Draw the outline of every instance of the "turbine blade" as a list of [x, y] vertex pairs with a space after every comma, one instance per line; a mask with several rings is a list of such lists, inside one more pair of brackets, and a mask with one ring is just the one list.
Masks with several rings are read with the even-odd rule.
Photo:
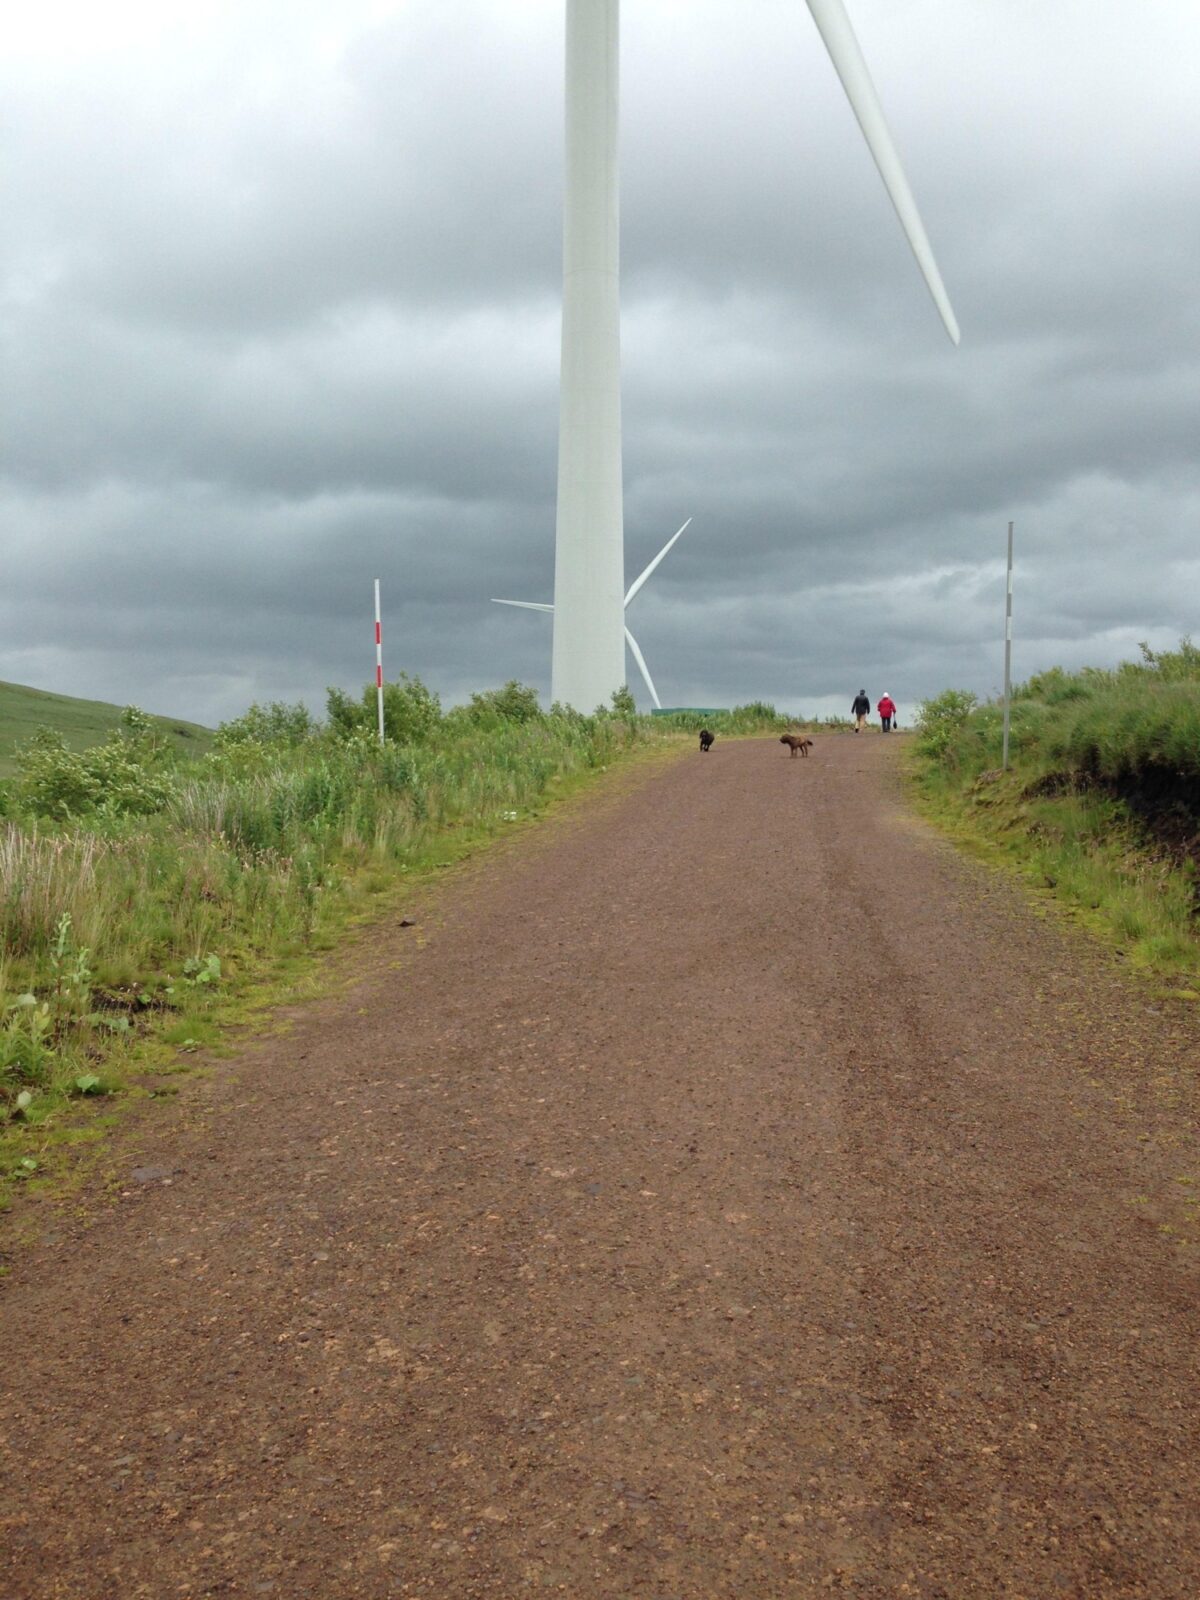
[[498, 599], [493, 597], [491, 602], [499, 604], [545, 612], [553, 612], [554, 608], [552, 604], [515, 601], [507, 599]]
[[693, 519], [689, 517], [637, 579], [629, 590], [623, 604], [627, 607], [662, 561]]
[[625, 637], [647, 687], [655, 707], [661, 711], [661, 703], [641, 651], [630, 630], [626, 626], [625, 631]]
[[808, 6], [838, 74], [909, 243], [951, 340], [958, 346], [960, 338], [958, 325], [913, 197], [886, 124], [879, 100], [842, 0], [807, 0]]

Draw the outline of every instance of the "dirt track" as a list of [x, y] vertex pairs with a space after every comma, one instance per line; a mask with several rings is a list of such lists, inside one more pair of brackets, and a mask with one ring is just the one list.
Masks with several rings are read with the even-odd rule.
[[1158, 999], [905, 814], [891, 768], [899, 741], [842, 736], [795, 761], [771, 741], [719, 744], [545, 827], [450, 885], [420, 929], [389, 932], [361, 989], [297, 1013], [293, 1024], [141, 1124], [120, 1201], [20, 1257], [4, 1293], [0, 1370], [0, 1594], [7, 1600], [273, 1595], [279, 1600], [502, 1600], [547, 1592], [582, 1600], [761, 1600], [834, 1591], [876, 1600], [1200, 1596], [1200, 1280], [1193, 1201], [1200, 1198], [1197, 1007]]

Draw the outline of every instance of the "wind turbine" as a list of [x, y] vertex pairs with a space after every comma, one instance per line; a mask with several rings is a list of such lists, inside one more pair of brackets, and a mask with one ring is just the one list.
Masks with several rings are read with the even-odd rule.
[[[635, 581], [625, 596], [623, 602], [623, 613], [693, 520], [690, 516]], [[642, 652], [627, 624], [623, 622], [624, 637], [637, 664], [655, 707], [661, 710], [661, 703]], [[526, 602], [494, 598], [493, 603], [553, 614], [556, 606], [546, 603]]]
[[[564, 206], [564, 274], [552, 676], [552, 698], [586, 711], [603, 702], [624, 682], [624, 567], [620, 389], [619, 226], [618, 161], [619, 0], [566, 0], [566, 182]], [[806, 0], [951, 340], [958, 344], [958, 328], [930, 246], [842, 0]]]

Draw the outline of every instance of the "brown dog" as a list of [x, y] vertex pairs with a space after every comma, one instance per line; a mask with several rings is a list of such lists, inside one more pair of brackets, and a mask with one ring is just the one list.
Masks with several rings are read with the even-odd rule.
[[794, 758], [798, 752], [802, 757], [807, 758], [808, 752], [814, 742], [808, 737], [803, 735], [786, 734], [780, 737], [780, 742], [790, 747], [790, 758]]
[[700, 732], [699, 737], [699, 745], [701, 753], [708, 753], [712, 745], [715, 741], [715, 735], [710, 731], [706, 729]]

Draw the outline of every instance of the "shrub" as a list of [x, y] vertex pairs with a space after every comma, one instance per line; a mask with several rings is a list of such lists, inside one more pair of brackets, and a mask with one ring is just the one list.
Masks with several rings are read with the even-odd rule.
[[1200, 680], [1200, 648], [1193, 644], [1189, 635], [1181, 639], [1178, 651], [1154, 652], [1145, 641], [1139, 645], [1143, 667], [1155, 673], [1160, 679], [1168, 681], [1191, 681]]
[[155, 737], [155, 729], [151, 718], [136, 705], [126, 705], [119, 716], [119, 729], [122, 736], [131, 740], [149, 741]]
[[978, 698], [972, 691], [949, 689], [938, 696], [919, 705], [917, 711], [918, 749], [924, 755], [936, 761], [943, 761], [950, 757], [955, 740], [978, 703]]
[[60, 734], [42, 727], [18, 751], [19, 778], [16, 791], [19, 803], [35, 815], [60, 820], [102, 812], [117, 815], [146, 815], [163, 809], [171, 795], [171, 782], [165, 773], [153, 769], [161, 754], [154, 744], [116, 732], [105, 743], [81, 753], [68, 750]]
[[472, 722], [484, 724], [495, 720], [520, 724], [542, 718], [536, 690], [511, 679], [502, 687], [496, 690], [473, 694], [465, 711]]
[[611, 708], [614, 715], [627, 721], [633, 720], [637, 715], [637, 711], [635, 699], [627, 684], [613, 691], [611, 698]]
[[[440, 698], [417, 677], [402, 673], [398, 680], [385, 683], [383, 689], [385, 738], [403, 744], [427, 742], [442, 721]], [[330, 729], [335, 735], [345, 738], [355, 734], [376, 732], [378, 724], [378, 693], [376, 684], [367, 684], [357, 701], [335, 686], [327, 689], [327, 711]]]
[[219, 724], [215, 740], [220, 750], [240, 745], [253, 744], [261, 746], [276, 745], [291, 747], [302, 745], [316, 734], [318, 726], [304, 703], [288, 704], [276, 701], [264, 706], [253, 704], [241, 717]]
[[335, 686], [329, 686], [326, 692], [326, 709], [329, 728], [337, 735], [347, 737], [365, 727], [365, 718], [361, 702], [355, 700], [343, 690]]

